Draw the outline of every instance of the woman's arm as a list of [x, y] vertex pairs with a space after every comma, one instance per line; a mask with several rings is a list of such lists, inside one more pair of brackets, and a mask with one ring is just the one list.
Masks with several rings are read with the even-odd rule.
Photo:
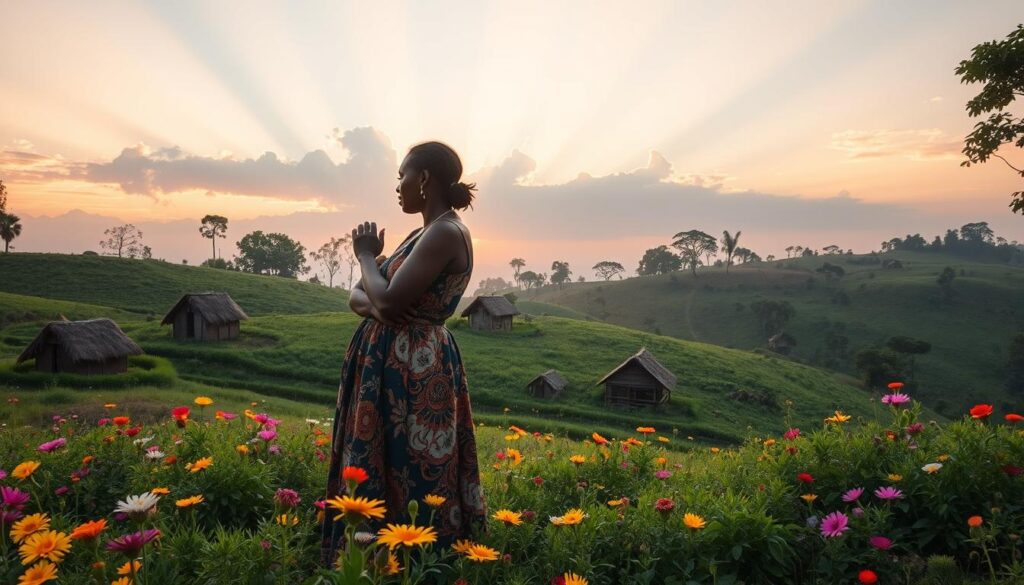
[[[359, 280], [350, 292], [349, 306], [352, 311], [360, 316], [373, 318], [387, 325], [395, 326], [404, 324], [416, 316], [416, 312], [410, 307], [400, 319], [396, 320], [389, 320], [384, 318], [376, 309], [371, 302], [364, 289], [362, 279]], [[381, 255], [374, 260], [378, 267], [386, 258]]]

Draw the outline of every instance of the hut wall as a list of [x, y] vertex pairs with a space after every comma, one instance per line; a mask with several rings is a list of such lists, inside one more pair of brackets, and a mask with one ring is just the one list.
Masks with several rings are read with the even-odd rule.
[[36, 371], [50, 373], [57, 372], [56, 355], [57, 345], [52, 343], [47, 343], [42, 351], [35, 357], [35, 367]]
[[179, 341], [187, 339], [188, 323], [189, 310], [179, 310], [176, 314], [172, 326], [174, 338]]
[[660, 404], [667, 400], [668, 394], [661, 384], [642, 368], [635, 364], [629, 364], [607, 380], [605, 386], [605, 404], [620, 404], [636, 406], [652, 406]]
[[551, 398], [557, 395], [557, 393], [555, 389], [543, 379], [539, 379], [528, 385], [528, 395], [538, 398]]

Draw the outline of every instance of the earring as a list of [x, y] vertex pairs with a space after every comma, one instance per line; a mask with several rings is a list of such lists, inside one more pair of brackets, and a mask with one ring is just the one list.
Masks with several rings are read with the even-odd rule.
[[421, 185], [420, 189], [421, 199], [424, 195], [424, 189], [423, 185]]

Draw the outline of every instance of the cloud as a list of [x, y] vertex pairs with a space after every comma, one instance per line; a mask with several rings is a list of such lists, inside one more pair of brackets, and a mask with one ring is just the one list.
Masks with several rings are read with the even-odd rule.
[[848, 130], [832, 134], [831, 148], [845, 151], [851, 159], [867, 159], [897, 157], [920, 161], [958, 158], [962, 146], [961, 142], [948, 136], [938, 129], [900, 130], [876, 129], [878, 130]]
[[933, 96], [935, 97], [931, 97], [928, 101], [932, 103], [936, 103], [941, 102], [945, 99], [941, 96]]

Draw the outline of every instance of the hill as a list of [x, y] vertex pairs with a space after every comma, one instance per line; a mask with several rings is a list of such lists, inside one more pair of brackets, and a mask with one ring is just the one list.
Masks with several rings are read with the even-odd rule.
[[249, 315], [308, 313], [327, 311], [347, 311], [347, 292], [292, 279], [168, 263], [163, 261], [123, 259], [111, 257], [49, 254], [10, 253], [0, 255], [0, 292], [71, 301], [109, 307], [129, 312], [162, 316], [186, 292], [214, 290], [228, 292]]
[[[981, 400], [1015, 401], [1003, 391], [1007, 347], [1012, 335], [1024, 329], [1024, 268], [966, 260], [959, 257], [933, 253], [897, 252], [875, 257], [859, 255], [820, 256], [733, 267], [727, 275], [723, 269], [700, 270], [696, 278], [686, 272], [608, 282], [571, 283], [560, 290], [552, 285], [533, 292], [516, 292], [523, 299], [562, 306], [619, 325], [741, 349], [765, 348], [766, 340], [759, 317], [751, 311], [751, 304], [763, 300], [787, 301], [796, 312], [784, 329], [798, 340], [792, 355], [797, 360], [858, 376], [852, 358], [858, 349], [883, 344], [890, 336], [903, 335], [931, 342], [931, 352], [916, 359], [917, 396], [940, 411], [950, 413]], [[945, 299], [935, 279], [947, 265], [955, 270], [952, 299]], [[815, 270], [827, 262], [842, 267], [846, 275], [831, 279]], [[903, 268], [883, 269], [875, 259], [898, 260]]]

